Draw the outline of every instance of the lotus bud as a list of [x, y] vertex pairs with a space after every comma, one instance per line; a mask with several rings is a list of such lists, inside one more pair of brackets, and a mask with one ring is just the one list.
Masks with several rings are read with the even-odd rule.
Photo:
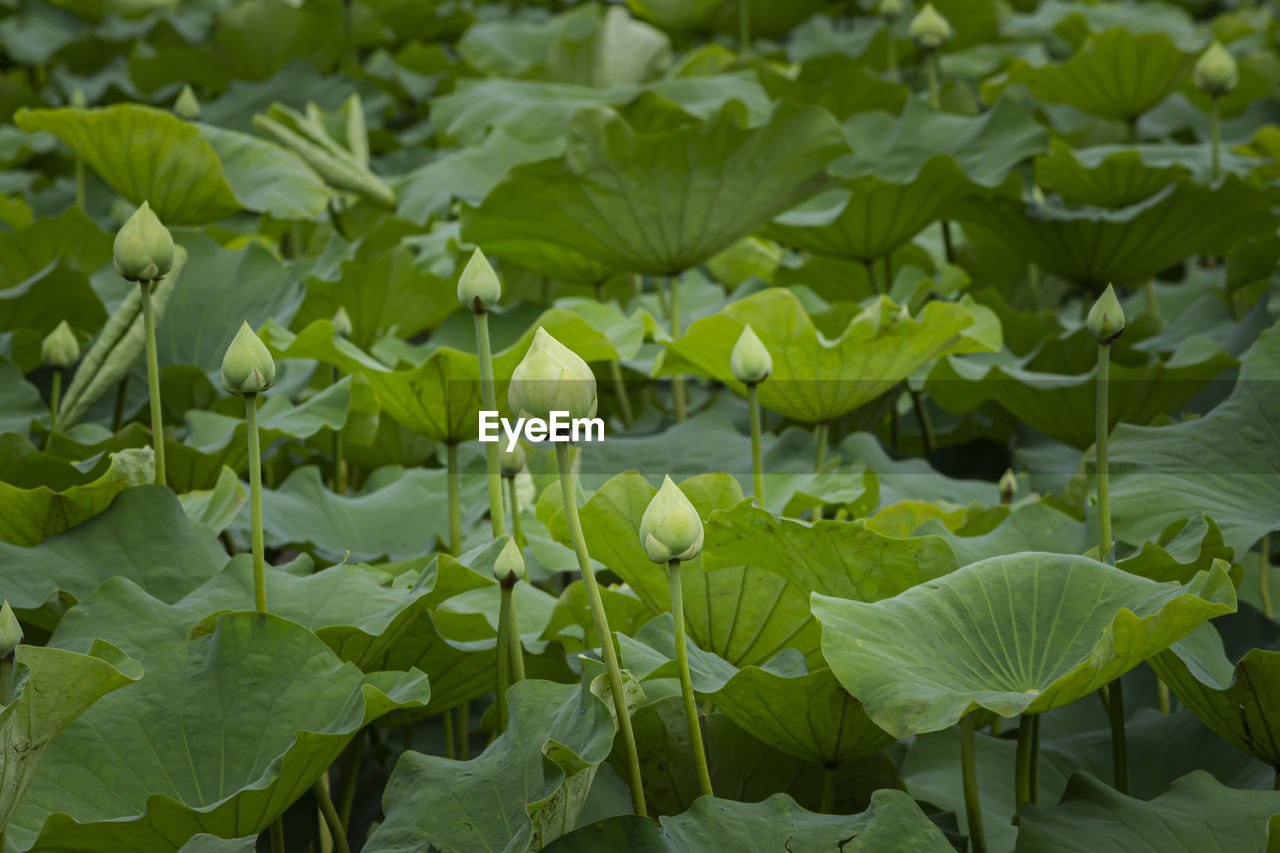
[[508, 401], [511, 409], [522, 417], [549, 420], [552, 412], [565, 412], [569, 418], [593, 418], [597, 409], [596, 381], [586, 362], [539, 326], [527, 354], [513, 372], [508, 392]]
[[459, 301], [476, 313], [483, 313], [497, 303], [501, 296], [501, 285], [497, 275], [481, 250], [477, 247], [460, 276], [457, 292]]
[[273, 385], [276, 374], [276, 366], [267, 348], [245, 321], [224, 355], [221, 371], [224, 387], [234, 395], [262, 393]]
[[903, 7], [902, 0], [881, 0], [877, 7], [877, 11], [880, 16], [887, 21], [892, 22], [897, 20], [901, 15], [903, 11]]
[[1001, 503], [1006, 506], [1011, 504], [1017, 491], [1017, 480], [1012, 469], [1008, 469], [1000, 479], [998, 485]]
[[353, 331], [353, 325], [350, 317], [344, 306], [340, 306], [332, 318], [332, 323], [338, 336], [344, 338], [349, 338]]
[[499, 582], [512, 583], [525, 575], [525, 562], [521, 551], [515, 540], [511, 537], [507, 537], [506, 542], [494, 563], [493, 571], [495, 577]]
[[20, 623], [6, 600], [0, 607], [0, 659], [11, 659], [17, 647], [23, 641], [23, 635]]
[[1193, 79], [1196, 86], [1203, 91], [1215, 97], [1230, 93], [1238, 84], [1238, 67], [1236, 61], [1220, 42], [1215, 40], [1196, 62], [1193, 71]]
[[770, 353], [749, 324], [746, 324], [731, 353], [730, 366], [734, 375], [739, 381], [749, 385], [757, 384], [765, 380], [772, 373], [772, 362]]
[[908, 34], [917, 47], [925, 51], [936, 51], [952, 38], [953, 30], [949, 22], [931, 4], [927, 4], [916, 15], [909, 25]]
[[1090, 310], [1087, 320], [1087, 328], [1101, 344], [1109, 344], [1121, 335], [1125, 327], [1125, 317], [1121, 306], [1112, 286], [1109, 284]]
[[77, 109], [84, 109], [87, 105], [87, 98], [84, 92], [81, 88], [77, 87], [71, 92], [70, 99], [70, 106]]
[[195, 121], [199, 119], [201, 111], [201, 105], [191, 87], [188, 83], [183, 88], [174, 104], [173, 111], [178, 117], [188, 121]]
[[692, 503], [667, 475], [662, 486], [650, 502], [642, 517], [639, 529], [640, 539], [650, 559], [659, 563], [668, 563], [674, 560], [684, 561], [694, 559], [701, 552], [704, 536], [702, 521]]
[[79, 344], [68, 323], [64, 320], [42, 341], [41, 352], [41, 357], [44, 364], [57, 369], [67, 369], [73, 366], [79, 359], [80, 353]]
[[114, 267], [122, 277], [131, 281], [154, 281], [161, 278], [171, 270], [174, 253], [174, 243], [171, 235], [144, 201], [119, 231], [114, 242]]
[[526, 464], [525, 452], [521, 443], [517, 442], [509, 452], [504, 444], [500, 444], [499, 451], [499, 460], [500, 472], [503, 477], [510, 478], [516, 477]]

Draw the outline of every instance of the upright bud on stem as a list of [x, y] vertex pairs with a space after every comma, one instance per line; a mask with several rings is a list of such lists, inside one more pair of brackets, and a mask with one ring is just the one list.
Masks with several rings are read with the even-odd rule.
[[266, 347], [245, 321], [224, 355], [221, 371], [224, 387], [231, 393], [236, 395], [261, 393], [271, 387], [276, 375], [275, 363]]
[[524, 576], [526, 569], [522, 553], [515, 540], [508, 536], [505, 544], [497, 558], [493, 568], [494, 576], [499, 582], [512, 583]]
[[597, 408], [596, 382], [593, 374], [585, 361], [539, 326], [529, 351], [513, 372], [508, 391], [508, 401], [511, 409], [521, 416], [549, 420], [553, 411], [566, 412], [570, 418], [594, 418]]
[[651, 501], [642, 517], [639, 529], [640, 538], [650, 559], [655, 562], [665, 563], [695, 559], [701, 551], [704, 537], [703, 526], [695, 507], [667, 475], [662, 486]]
[[1003, 476], [1000, 478], [998, 486], [1001, 500], [1001, 504], [1007, 506], [1011, 504], [1017, 491], [1017, 480], [1012, 469], [1007, 469]]
[[173, 108], [175, 115], [187, 121], [195, 121], [199, 119], [201, 111], [201, 106], [194, 92], [188, 83], [183, 88], [175, 102]]
[[753, 385], [764, 381], [772, 372], [772, 362], [770, 353], [749, 324], [746, 324], [731, 353], [730, 366], [735, 378], [744, 384]]
[[11, 659], [17, 647], [23, 641], [23, 634], [19, 621], [6, 600], [0, 607], [0, 659]]
[[337, 335], [343, 338], [349, 338], [353, 331], [353, 325], [350, 316], [344, 307], [340, 306], [333, 316], [332, 321]]
[[498, 302], [501, 296], [501, 284], [497, 275], [481, 250], [476, 248], [459, 278], [457, 293], [460, 302], [475, 313], [482, 313], [487, 311]]
[[1193, 79], [1196, 87], [1215, 98], [1233, 91], [1238, 82], [1238, 67], [1236, 61], [1220, 42], [1215, 40], [1196, 62], [1193, 71]]
[[1087, 320], [1087, 328], [1101, 344], [1109, 344], [1121, 335], [1125, 327], [1125, 317], [1121, 306], [1112, 286], [1109, 284], [1090, 310]]
[[894, 22], [902, 15], [903, 9], [903, 5], [902, 0], [881, 0], [877, 7], [877, 11], [881, 18], [889, 22]]
[[171, 235], [144, 201], [117, 234], [114, 244], [114, 262], [117, 272], [124, 278], [131, 281], [155, 281], [167, 274], [172, 267], [174, 252], [174, 243]]
[[947, 19], [943, 16], [930, 4], [926, 4], [916, 15], [909, 25], [908, 34], [917, 47], [923, 51], [930, 52], [936, 51], [953, 37], [953, 30]]
[[42, 342], [41, 355], [43, 363], [56, 369], [67, 369], [73, 366], [79, 359], [80, 353], [78, 341], [67, 322], [63, 320], [58, 325]]
[[500, 471], [501, 475], [506, 478], [515, 478], [524, 467], [526, 463], [525, 453], [522, 445], [518, 441], [512, 450], [508, 451], [505, 443], [500, 443], [499, 451]]

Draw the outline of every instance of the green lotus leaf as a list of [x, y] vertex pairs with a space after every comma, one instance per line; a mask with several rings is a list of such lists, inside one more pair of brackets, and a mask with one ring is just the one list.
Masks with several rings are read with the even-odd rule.
[[249, 497], [245, 487], [231, 468], [224, 466], [220, 471], [215, 485], [210, 489], [185, 492], [179, 495], [179, 501], [188, 517], [204, 524], [215, 532], [220, 533], [229, 526]]
[[769, 379], [758, 387], [761, 406], [798, 421], [820, 423], [845, 415], [889, 390], [931, 359], [948, 352], [1000, 348], [998, 322], [987, 310], [973, 304], [932, 301], [913, 319], [885, 297], [878, 298], [850, 320], [838, 339], [831, 341], [818, 330], [798, 299], [788, 290], [773, 287], [729, 304], [719, 313], [693, 322], [682, 337], [668, 344], [660, 374], [695, 373], [723, 382], [742, 394], [746, 391], [730, 370], [730, 354], [744, 326], [750, 323], [770, 352], [775, 367]]
[[142, 674], [142, 668], [112, 645], [95, 641], [87, 654], [27, 645], [18, 646], [16, 657], [17, 670], [15, 692], [9, 703], [0, 708], [0, 828], [7, 824], [26, 791], [50, 744], [59, 733], [100, 698], [137, 680]]
[[479, 756], [466, 763], [414, 752], [403, 753], [384, 791], [383, 807], [386, 817], [364, 848], [367, 853], [413, 849], [430, 844], [442, 849], [537, 850], [574, 827], [600, 763], [608, 757], [616, 728], [611, 702], [606, 705], [607, 687], [602, 664], [585, 660], [582, 684], [562, 684], [530, 679], [514, 685], [508, 693], [509, 725]]
[[1121, 27], [1132, 33], [1162, 33], [1189, 51], [1203, 46], [1203, 39], [1186, 9], [1166, 3], [1152, 2], [1140, 8], [1115, 4], [1087, 4], [1062, 0], [1047, 0], [1030, 12], [1008, 16], [1001, 21], [1001, 35], [1014, 39], [1038, 39], [1056, 34], [1076, 47], [1091, 34]]
[[[9, 837], [32, 850], [92, 849], [108, 853], [168, 847], [203, 832], [229, 838], [261, 833], [312, 785], [362, 727], [393, 710], [426, 706], [428, 695], [426, 677], [419, 672], [363, 674], [352, 664], [341, 662], [326, 645], [303, 627], [270, 614], [234, 613], [223, 616], [213, 635], [149, 648], [145, 658], [146, 676], [134, 685], [102, 699], [63, 732], [46, 754], [43, 773], [37, 776], [9, 826]], [[259, 702], [263, 694], [290, 696], [287, 703]]]
[[485, 251], [545, 274], [576, 280], [601, 280], [603, 270], [674, 276], [696, 266], [819, 189], [826, 180], [826, 166], [848, 150], [838, 126], [825, 110], [780, 105], [764, 125], [749, 127], [742, 104], [728, 104], [704, 122], [668, 104], [644, 97], [627, 110], [585, 109], [569, 121], [565, 157], [515, 168], [478, 207], [463, 210], [463, 239], [485, 246]]
[[802, 104], [822, 106], [843, 122], [855, 115], [876, 111], [897, 115], [903, 112], [910, 99], [905, 87], [883, 79], [866, 66], [844, 56], [812, 58], [804, 62], [795, 78], [780, 74], [775, 77], [764, 77], [764, 83], [772, 96]]
[[[57, 594], [76, 600], [85, 598], [107, 578], [114, 576], [128, 577], [162, 601], [175, 601], [219, 571], [227, 558], [211, 530], [187, 518], [174, 494], [164, 487], [145, 485], [123, 490], [105, 511], [30, 548], [0, 543], [0, 585], [13, 608], [35, 611]], [[51, 628], [60, 613], [48, 619], [32, 618], [34, 623]]]
[[[108, 317], [101, 302], [91, 287], [87, 276], [73, 265], [73, 261], [60, 259], [13, 286], [0, 291], [0, 333], [28, 329], [34, 331], [42, 338], [64, 320], [74, 329], [97, 330]], [[28, 365], [35, 368], [39, 363]]]
[[257, 838], [253, 836], [237, 839], [225, 839], [205, 833], [201, 833], [191, 837], [178, 851], [178, 853], [254, 853]]
[[[1064, 372], [1082, 363], [1063, 352], [1096, 351], [1095, 340], [1082, 329], [1066, 337], [1060, 349], [1051, 338], [1043, 343], [1041, 352], [1022, 358], [972, 356], [941, 358], [930, 372], [925, 386], [934, 402], [954, 415], [968, 413], [992, 401], [1019, 420], [1050, 437], [1083, 450], [1095, 443], [1096, 363], [1086, 373]], [[1112, 429], [1122, 423], [1145, 425], [1179, 410], [1218, 375], [1239, 362], [1215, 345], [1193, 339], [1168, 358], [1153, 358], [1139, 351], [1117, 352], [1110, 367], [1109, 423]]]
[[1221, 561], [1186, 585], [1157, 583], [1085, 557], [1028, 552], [982, 560], [889, 599], [871, 603], [813, 594], [812, 610], [823, 626], [823, 653], [842, 685], [861, 700], [871, 720], [897, 738], [946, 728], [977, 706], [1005, 716], [1046, 711], [1085, 696], [1187, 635], [1204, 621], [1235, 609], [1234, 588]]
[[1050, 851], [1068, 853], [1118, 853], [1153, 844], [1172, 853], [1212, 853], [1267, 848], [1272, 817], [1280, 807], [1280, 793], [1271, 791], [1245, 791], [1224, 787], [1209, 774], [1199, 770], [1174, 782], [1168, 791], [1149, 801], [1130, 798], [1085, 772], [1074, 773], [1061, 802], [1054, 806], [1029, 806], [1020, 811], [1017, 852]]
[[731, 509], [718, 511], [705, 520], [704, 561], [713, 579], [721, 566], [748, 565], [779, 575], [806, 592], [816, 592], [863, 602], [879, 601], [954, 571], [958, 564], [950, 546], [943, 539], [932, 536], [909, 539], [892, 538], [866, 529], [862, 523], [820, 520], [812, 524], [781, 518], [744, 500]]
[[1088, 114], [1117, 121], [1133, 121], [1170, 95], [1189, 73], [1196, 57], [1181, 50], [1163, 33], [1132, 33], [1121, 27], [1115, 27], [1089, 37], [1075, 54], [1063, 64], [1038, 67], [1018, 66], [1010, 72], [1009, 81], [1025, 83], [1035, 96], [1046, 103], [1070, 105]]
[[0, 432], [9, 433], [16, 433], [23, 436], [27, 434], [33, 422], [48, 422], [48, 409], [38, 389], [24, 378], [23, 371], [6, 359], [0, 356]]
[[768, 38], [780, 38], [823, 7], [821, 0], [807, 0], [781, 5], [764, 0], [732, 0], [726, 3], [719, 0], [627, 0], [628, 7], [641, 17], [652, 21], [667, 32], [714, 31], [737, 35], [741, 3], [747, 3], [752, 35]]
[[188, 123], [162, 110], [138, 104], [121, 104], [94, 110], [68, 108], [19, 111], [14, 121], [27, 132], [43, 130], [58, 136], [111, 187], [135, 205], [146, 201], [167, 226], [213, 222], [245, 209], [288, 219], [312, 219], [325, 208], [329, 195], [322, 181], [293, 156], [268, 142], [213, 126]]
[[1181, 179], [1139, 203], [1116, 210], [1089, 208], [1070, 209], [1054, 204], [1025, 203], [994, 195], [968, 197], [956, 214], [963, 224], [1002, 246], [1013, 247], [1044, 269], [1082, 285], [1138, 284], [1191, 255], [1224, 255], [1237, 240], [1270, 232], [1276, 227], [1267, 193], [1230, 174], [1212, 188]]
[[736, 849], [785, 849], [866, 851], [888, 849], [904, 851], [942, 853], [953, 849], [939, 829], [929, 820], [911, 798], [901, 791], [884, 790], [873, 793], [868, 810], [856, 815], [822, 815], [802, 809], [787, 794], [777, 794], [760, 803], [743, 803], [713, 798], [698, 799], [685, 814], [663, 817], [659, 823], [633, 816], [613, 817], [575, 831], [547, 848], [548, 853], [622, 853], [690, 853], [732, 845]]
[[916, 458], [895, 459], [873, 434], [857, 431], [844, 439], [838, 447], [839, 456], [846, 462], [855, 462], [876, 473], [880, 505], [887, 506], [912, 499], [944, 500], [960, 505], [979, 503], [989, 506], [998, 502], [999, 494], [995, 483], [945, 476], [932, 467], [927, 460]]
[[[24, 547], [34, 547], [56, 533], [60, 533], [102, 512], [125, 489], [154, 481], [154, 459], [149, 449], [130, 449], [107, 455], [92, 471], [95, 476], [79, 478], [83, 481], [58, 489], [42, 484], [26, 487], [12, 483], [7, 476], [0, 483], [0, 541]], [[8, 443], [9, 435], [0, 439], [0, 454]]]
[[1263, 333], [1243, 357], [1239, 376], [1229, 397], [1200, 419], [1161, 427], [1120, 426], [1111, 440], [1112, 509], [1117, 537], [1134, 543], [1153, 538], [1172, 522], [1201, 510], [1220, 524], [1225, 542], [1241, 555], [1275, 527], [1280, 511], [1280, 458], [1273, 434], [1280, 406], [1270, 384], [1280, 378], [1280, 329], [1274, 326]]

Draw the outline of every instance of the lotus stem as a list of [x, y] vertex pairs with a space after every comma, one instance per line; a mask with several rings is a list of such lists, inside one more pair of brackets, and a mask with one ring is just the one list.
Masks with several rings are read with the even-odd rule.
[[1038, 798], [1038, 772], [1040, 748], [1040, 728], [1041, 716], [1037, 714], [1031, 716], [1032, 736], [1030, 763], [1030, 802], [1036, 805]]
[[57, 414], [61, 389], [62, 369], [58, 368], [53, 368], [52, 373], [52, 379], [50, 403], [50, 432], [49, 436], [50, 440], [57, 429]]
[[1157, 322], [1162, 324], [1161, 312], [1157, 293], [1154, 280], [1148, 280], [1145, 285], [1144, 292], [1147, 311]]
[[1158, 709], [1161, 714], [1167, 716], [1171, 713], [1170, 692], [1167, 684], [1157, 676], [1157, 691]]
[[815, 425], [814, 432], [816, 444], [815, 464], [814, 471], [819, 473], [825, 465], [828, 439], [828, 423], [823, 422]]
[[1211, 100], [1212, 105], [1211, 112], [1211, 172], [1212, 180], [1215, 184], [1220, 179], [1220, 119], [1219, 98], [1216, 94]]
[[873, 292], [878, 295], [885, 292], [884, 287], [877, 277], [875, 272], [873, 259], [864, 259], [863, 264], [870, 284]]
[[353, 740], [351, 753], [343, 779], [342, 787], [339, 793], [338, 812], [342, 827], [350, 827], [350, 818], [364, 754], [366, 738], [362, 729]]
[[1097, 499], [1099, 530], [1099, 560], [1104, 561], [1112, 546], [1109, 501], [1108, 441], [1109, 431], [1109, 344], [1099, 343], [1096, 409], [1096, 443]]
[[498, 718], [498, 732], [506, 731], [508, 721], [508, 712], [507, 691], [510, 684], [510, 666], [509, 662], [511, 625], [511, 601], [514, 587], [502, 581], [500, 585], [500, 603], [496, 645], [497, 693], [496, 699]]
[[262, 500], [262, 481], [259, 431], [257, 421], [258, 393], [245, 393], [244, 397], [246, 412], [246, 426], [250, 480], [251, 516], [251, 528], [254, 574], [255, 607], [258, 612], [263, 613], [267, 612], [267, 597], [266, 592]]
[[739, 0], [739, 29], [740, 51], [743, 56], [748, 56], [751, 51], [750, 14], [750, 0]]
[[[333, 477], [330, 490], [340, 495], [346, 491], [347, 479], [344, 472], [343, 448], [340, 429], [332, 429]], [[330, 373], [330, 385], [336, 384], [340, 377], [337, 366], [332, 366]]]
[[565, 514], [584, 584], [609, 677], [610, 686], [628, 761], [633, 808], [636, 815], [643, 816], [647, 814], [640, 766], [617, 655], [597, 581], [591, 563], [579, 517], [571, 465], [567, 443], [556, 443], [556, 454]]
[[[0, 707], [6, 706], [13, 702], [16, 686], [16, 649], [0, 657]], [[5, 849], [7, 823], [0, 823], [0, 853], [4, 853]]]
[[452, 761], [456, 758], [456, 745], [454, 731], [454, 718], [453, 709], [449, 709], [442, 713], [443, 725], [443, 737], [445, 744], [445, 756]]
[[700, 788], [702, 795], [710, 797], [714, 795], [704, 747], [700, 720], [690, 674], [688, 660], [681, 577], [681, 561], [673, 558], [668, 565], [676, 659], [691, 747]]
[[914, 411], [921, 434], [922, 445], [925, 454], [932, 452], [935, 447], [935, 441], [931, 419], [921, 392], [911, 389], [904, 380], [909, 395], [912, 401]]
[[629, 430], [633, 424], [633, 415], [620, 364], [615, 360], [610, 362], [610, 371], [617, 401], [619, 415], [623, 422], [624, 428]]
[[[525, 671], [523, 655], [524, 651], [517, 618], [516, 604], [513, 593], [509, 599], [508, 604], [510, 631], [508, 635], [508, 661], [510, 669], [511, 681], [513, 685], [525, 680]], [[512, 591], [515, 583], [513, 580], [512, 585]]]
[[1015, 762], [1015, 813], [1024, 804], [1032, 800], [1031, 785], [1031, 770], [1033, 759], [1033, 723], [1034, 715], [1028, 714], [1022, 714], [1020, 721], [1017, 737], [1017, 744]]
[[835, 763], [826, 763], [824, 767], [823, 784], [819, 811], [823, 814], [834, 814], [835, 802], [836, 776], [839, 765]]
[[752, 455], [753, 485], [756, 500], [763, 508], [765, 499], [761, 443], [761, 416], [758, 395], [758, 382], [747, 385], [747, 394], [749, 410]]
[[963, 792], [970, 839], [973, 853], [986, 853], [987, 849], [984, 834], [977, 776], [974, 722], [973, 714], [968, 714], [961, 722], [961, 764]]
[[283, 815], [270, 825], [270, 833], [271, 849], [272, 853], [286, 853], [283, 822]]
[[[679, 293], [679, 281], [673, 277], [670, 281], [670, 296], [668, 306], [668, 316], [671, 333], [673, 339], [679, 338], [681, 334], [681, 315]], [[676, 421], [681, 422], [685, 421], [687, 416], [686, 389], [685, 376], [677, 374], [672, 377], [672, 383], [673, 403]]]
[[350, 849], [345, 828], [331, 799], [326, 786], [321, 778], [312, 787], [312, 791], [320, 811], [324, 818], [332, 838], [334, 850], [338, 853], [350, 853]]
[[1259, 592], [1264, 615], [1269, 619], [1273, 619], [1273, 613], [1269, 585], [1270, 558], [1269, 551], [1269, 534], [1265, 534], [1260, 541], [1259, 568]]
[[112, 429], [113, 433], [118, 432], [123, 424], [124, 412], [127, 404], [128, 392], [129, 376], [127, 373], [124, 378], [118, 383], [114, 407], [113, 406]]
[[85, 212], [86, 206], [86, 173], [84, 161], [81, 157], [76, 157], [75, 162], [75, 202], [76, 206], [81, 212]]
[[896, 83], [900, 82], [900, 76], [897, 61], [896, 44], [893, 32], [893, 24], [889, 22], [886, 26], [887, 40], [887, 62], [888, 78], [891, 82]]
[[453, 556], [457, 556], [461, 553], [462, 543], [461, 520], [460, 475], [456, 442], [447, 442], [446, 447], [447, 486], [450, 532], [450, 552]]
[[1108, 707], [1112, 737], [1114, 786], [1118, 792], [1128, 795], [1129, 791], [1124, 705], [1121, 679], [1117, 678], [1108, 685]]
[[[477, 311], [473, 313], [478, 352], [482, 403], [487, 411], [497, 411], [496, 392], [487, 311]], [[491, 526], [495, 538], [505, 538], [507, 534], [503, 506], [498, 442], [485, 442]]]
[[457, 743], [457, 759], [461, 761], [469, 761], [470, 753], [470, 702], [466, 701], [456, 708], [457, 716], [456, 732]]
[[940, 110], [940, 89], [937, 50], [927, 52], [925, 60], [928, 87], [929, 103], [934, 110]]
[[519, 502], [515, 477], [506, 477], [506, 489], [514, 537], [518, 546], [523, 549], [526, 543], [522, 531]]
[[955, 252], [950, 223], [949, 221], [945, 219], [941, 221], [941, 229], [944, 246], [944, 253], [947, 263], [955, 263]]
[[155, 463], [155, 483], [162, 485], [166, 483], [164, 436], [155, 327], [151, 298], [152, 282], [140, 279], [141, 297], [146, 339], [146, 359], [149, 388], [153, 448]]

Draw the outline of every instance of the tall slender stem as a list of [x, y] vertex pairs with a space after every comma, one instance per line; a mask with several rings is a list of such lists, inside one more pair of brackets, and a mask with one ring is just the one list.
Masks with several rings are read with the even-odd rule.
[[523, 548], [525, 544], [520, 517], [520, 509], [515, 477], [506, 477], [507, 494], [513, 533], [518, 547]]
[[52, 379], [50, 403], [50, 439], [57, 429], [57, 416], [61, 386], [62, 375], [63, 371], [59, 368], [52, 369]]
[[1108, 685], [1110, 727], [1112, 734], [1112, 743], [1114, 786], [1119, 793], [1129, 794], [1129, 780], [1127, 766], [1127, 753], [1124, 704], [1121, 679], [1117, 678]]
[[815, 424], [814, 433], [816, 443], [815, 464], [814, 468], [815, 472], [820, 472], [825, 464], [827, 448], [829, 428], [826, 422]]
[[624, 428], [629, 429], [633, 426], [633, 415], [620, 364], [616, 360], [610, 362], [610, 370], [616, 397], [619, 415], [623, 422]]
[[1105, 561], [1112, 544], [1111, 535], [1111, 518], [1109, 506], [1109, 481], [1108, 458], [1109, 418], [1108, 412], [1109, 398], [1109, 344], [1099, 343], [1095, 428], [1096, 434], [1096, 457], [1097, 501], [1099, 532], [1099, 560]]
[[974, 724], [974, 715], [968, 714], [961, 722], [961, 762], [963, 793], [971, 845], [974, 853], [986, 853], [987, 849], [983, 827], [977, 775]]
[[932, 452], [936, 445], [930, 416], [921, 392], [914, 390], [904, 381], [911, 399], [919, 428], [921, 432], [922, 447], [926, 454]]
[[[346, 491], [346, 478], [344, 470], [343, 452], [341, 430], [332, 428], [333, 481], [332, 479], [331, 490], [339, 495]], [[330, 385], [336, 384], [340, 379], [338, 366], [331, 366], [330, 375]]]
[[470, 702], [466, 701], [456, 708], [457, 720], [455, 730], [457, 760], [466, 761], [470, 759]]
[[1015, 759], [1015, 811], [1031, 800], [1031, 770], [1033, 739], [1032, 715], [1022, 714], [1017, 735], [1017, 745]]
[[1269, 549], [1269, 534], [1265, 534], [1260, 541], [1259, 566], [1259, 591], [1264, 615], [1269, 619], [1273, 619], [1273, 613], [1269, 585], [1270, 558]]
[[892, 82], [897, 84], [900, 80], [900, 76], [898, 68], [897, 59], [896, 44], [893, 31], [894, 24], [891, 22], [886, 23], [887, 45], [887, 61], [888, 79]]
[[835, 802], [836, 776], [839, 765], [832, 763], [824, 765], [823, 784], [819, 811], [823, 814], [833, 814]]
[[154, 319], [151, 300], [152, 282], [140, 280], [142, 311], [143, 309], [146, 341], [146, 359], [149, 387], [150, 409], [155, 467], [156, 483], [162, 485], [166, 483], [165, 470], [164, 436], [159, 377], [159, 372]]
[[680, 566], [680, 560], [671, 560], [668, 565], [674, 640], [677, 666], [690, 742], [701, 793], [706, 796], [714, 796], [703, 742], [700, 719], [692, 684], [688, 660]]
[[885, 292], [884, 287], [877, 277], [875, 270], [873, 259], [864, 259], [863, 264], [873, 293], [879, 295]]
[[[6, 706], [13, 702], [16, 685], [16, 649], [8, 654], [0, 657], [0, 707]], [[0, 823], [0, 853], [4, 853], [6, 840], [6, 823]]]
[[86, 172], [83, 158], [77, 157], [75, 161], [75, 203], [77, 208], [83, 213], [86, 208]]
[[445, 742], [445, 756], [451, 760], [454, 760], [456, 756], [456, 742], [454, 734], [454, 714], [452, 708], [442, 713], [443, 725], [443, 738]]
[[[510, 629], [508, 636], [508, 662], [510, 669], [510, 681], [513, 685], [525, 680], [525, 671], [523, 654], [524, 650], [518, 622], [515, 600], [513, 593], [507, 600], [508, 618]], [[513, 590], [515, 584], [514, 580], [511, 585]]]
[[590, 560], [581, 526], [567, 444], [562, 442], [555, 445], [565, 514], [593, 617], [594, 624], [608, 672], [611, 691], [628, 760], [633, 808], [637, 815], [646, 816], [645, 797], [634, 735], [617, 656], [598, 585]]
[[[674, 339], [678, 339], [682, 333], [681, 322], [681, 314], [679, 294], [680, 289], [678, 278], [672, 277], [670, 281], [670, 296], [668, 306], [668, 316], [671, 334]], [[672, 379], [673, 405], [677, 422], [683, 422], [687, 416], [687, 408], [685, 376], [676, 374]]]
[[1038, 775], [1040, 744], [1040, 731], [1041, 715], [1037, 714], [1031, 716], [1032, 735], [1029, 778], [1030, 790], [1030, 802], [1036, 805], [1038, 798]]
[[257, 421], [257, 410], [258, 394], [247, 392], [244, 396], [246, 411], [246, 428], [248, 443], [248, 458], [250, 478], [251, 528], [254, 574], [255, 607], [258, 612], [267, 612], [267, 597], [266, 593], [262, 503], [262, 482], [259, 433]]
[[940, 110], [940, 90], [937, 51], [928, 51], [925, 58], [928, 87], [929, 103], [934, 110]]
[[271, 849], [272, 853], [286, 853], [283, 821], [283, 817], [279, 817], [270, 827], [270, 835]]
[[350, 853], [350, 849], [345, 828], [325, 786], [318, 780], [312, 787], [312, 791], [322, 815], [323, 815], [331, 833], [335, 851], [339, 853]]
[[498, 732], [506, 731], [508, 721], [508, 713], [507, 690], [510, 684], [510, 668], [509, 659], [510, 651], [511, 615], [510, 602], [513, 592], [513, 586], [504, 582], [500, 584], [500, 598], [499, 617], [496, 646], [497, 694]]
[[127, 373], [122, 380], [118, 383], [112, 418], [112, 433], [118, 432], [123, 424], [124, 412], [127, 404], [128, 394], [129, 375]]
[[[479, 360], [481, 395], [484, 408], [488, 411], [497, 411], [495, 384], [489, 331], [486, 310], [473, 313]], [[495, 538], [503, 538], [507, 535], [503, 505], [498, 442], [485, 442], [489, 502], [492, 531]]]
[[756, 500], [763, 508], [765, 499], [761, 443], [761, 418], [758, 397], [758, 382], [747, 385], [747, 393], [749, 410], [752, 456], [753, 486]]
[[461, 519], [460, 479], [457, 444], [452, 442], [446, 444], [447, 486], [450, 533], [450, 553], [454, 556], [461, 554], [462, 542]]
[[353, 740], [351, 753], [348, 765], [343, 778], [342, 787], [339, 793], [338, 810], [341, 823], [345, 828], [350, 826], [350, 818], [359, 777], [367, 738], [365, 733], [362, 729]]
[[1215, 184], [1220, 178], [1220, 121], [1219, 98], [1215, 94], [1212, 98], [1211, 123], [1211, 148], [1212, 179]]

